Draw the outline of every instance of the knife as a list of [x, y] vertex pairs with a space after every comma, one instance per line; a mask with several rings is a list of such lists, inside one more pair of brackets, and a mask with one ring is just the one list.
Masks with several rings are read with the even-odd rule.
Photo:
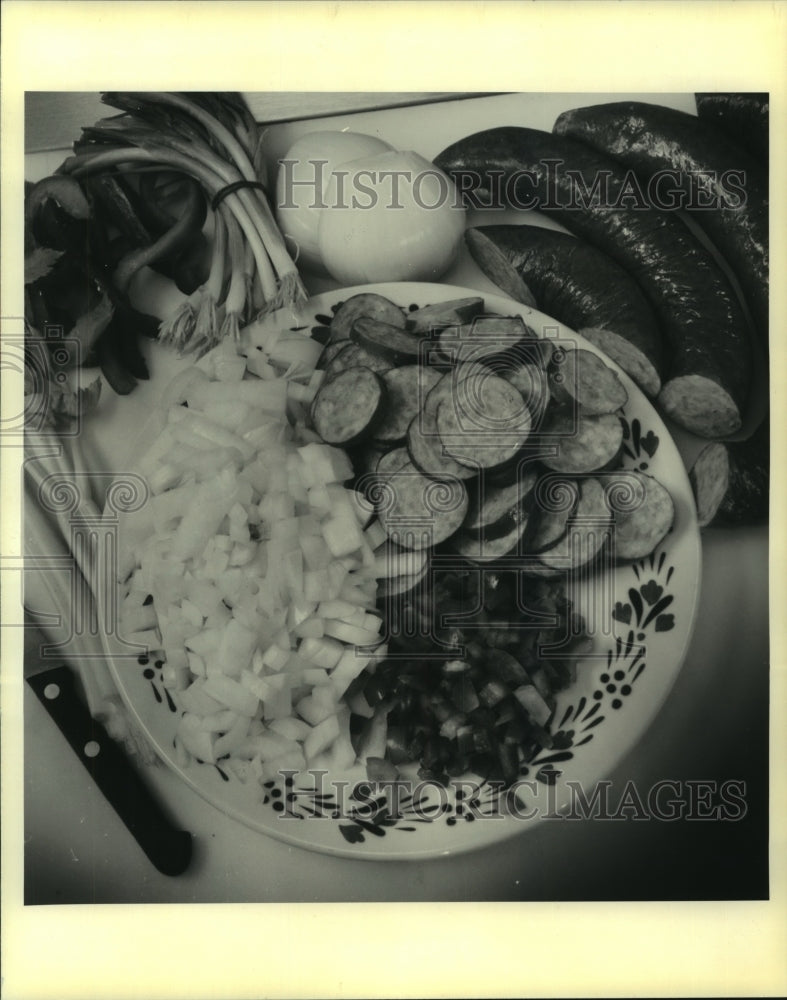
[[108, 734], [101, 722], [93, 718], [80, 697], [71, 667], [65, 664], [52, 668], [35, 660], [24, 665], [27, 682], [87, 770], [93, 780], [157, 870], [168, 876], [178, 876], [188, 869], [192, 855], [192, 835], [188, 832], [175, 829], [123, 750]]

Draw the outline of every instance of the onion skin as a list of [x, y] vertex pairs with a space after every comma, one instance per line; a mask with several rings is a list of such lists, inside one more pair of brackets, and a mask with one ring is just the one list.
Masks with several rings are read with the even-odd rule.
[[[445, 173], [416, 153], [394, 151], [342, 164], [333, 174], [326, 190], [325, 199], [329, 206], [321, 212], [318, 230], [319, 252], [333, 279], [347, 285], [388, 281], [435, 281], [446, 272], [458, 254], [465, 229], [466, 213], [453, 183]], [[391, 172], [400, 176], [395, 181]]]

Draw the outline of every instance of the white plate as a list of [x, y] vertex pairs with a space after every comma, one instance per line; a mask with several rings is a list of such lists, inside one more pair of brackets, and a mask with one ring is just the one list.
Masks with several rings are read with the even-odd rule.
[[[258, 831], [308, 849], [360, 859], [422, 859], [489, 846], [530, 829], [555, 810], [580, 809], [590, 802], [594, 786], [633, 749], [673, 687], [687, 649], [697, 608], [700, 580], [700, 543], [689, 482], [677, 448], [656, 411], [630, 379], [617, 368], [630, 396], [623, 413], [627, 430], [623, 468], [648, 471], [672, 493], [676, 512], [674, 527], [662, 545], [648, 558], [575, 583], [570, 596], [589, 621], [596, 619], [592, 652], [578, 664], [576, 684], [559, 694], [553, 718], [554, 749], [541, 751], [523, 770], [515, 798], [475, 779], [447, 791], [412, 774], [396, 797], [384, 793], [351, 798], [351, 789], [366, 777], [362, 768], [348, 774], [326, 776], [318, 781], [308, 774], [265, 785], [242, 781], [225, 766], [179, 762], [173, 743], [179, 711], [176, 697], [164, 691], [156, 665], [114, 655], [111, 667], [125, 702], [165, 762], [211, 804]], [[432, 284], [402, 283], [364, 286], [321, 294], [282, 322], [292, 326], [324, 326], [339, 303], [355, 293], [374, 291], [407, 308], [480, 294], [470, 289]], [[487, 311], [520, 316], [541, 336], [601, 352], [555, 320], [501, 296], [483, 294]], [[104, 637], [109, 652], [118, 645]]]

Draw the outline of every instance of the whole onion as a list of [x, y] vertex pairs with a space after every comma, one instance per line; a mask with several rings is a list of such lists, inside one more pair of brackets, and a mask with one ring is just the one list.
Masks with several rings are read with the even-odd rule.
[[295, 256], [298, 267], [325, 274], [318, 246], [318, 227], [323, 193], [333, 170], [346, 161], [391, 150], [391, 146], [380, 138], [360, 133], [335, 131], [314, 131], [297, 139], [279, 162], [276, 190], [276, 209], [277, 223]]
[[323, 265], [336, 280], [344, 284], [415, 280], [437, 280], [450, 267], [458, 252], [464, 234], [466, 213], [454, 184], [448, 176], [423, 157], [412, 151], [387, 151], [340, 164], [332, 173], [325, 191], [326, 207], [318, 215], [318, 249]]

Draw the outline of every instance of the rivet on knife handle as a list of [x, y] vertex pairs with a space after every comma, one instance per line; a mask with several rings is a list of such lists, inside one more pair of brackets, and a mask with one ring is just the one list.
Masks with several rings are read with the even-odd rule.
[[192, 854], [192, 838], [190, 833], [174, 829], [122, 750], [109, 736], [103, 726], [93, 718], [77, 694], [71, 669], [66, 665], [26, 678], [29, 684], [90, 774], [95, 783], [117, 813], [155, 867], [164, 874], [172, 876], [182, 874], [189, 865]]

